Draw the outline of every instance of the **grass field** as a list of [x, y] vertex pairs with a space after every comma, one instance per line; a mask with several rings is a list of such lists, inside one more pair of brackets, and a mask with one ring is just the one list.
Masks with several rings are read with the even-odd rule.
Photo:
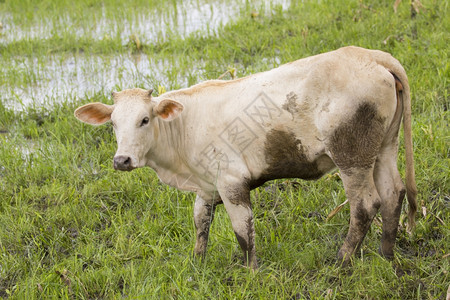
[[[337, 0], [307, 1], [258, 1], [254, 4], [231, 0], [220, 1], [104, 0], [57, 1], [1, 0], [0, 5], [0, 172], [0, 298], [24, 299], [49, 298], [90, 299], [138, 298], [189, 299], [445, 299], [450, 281], [450, 220], [449, 65], [450, 23], [448, 1], [423, 0], [419, 13], [411, 14], [410, 1], [402, 1], [396, 14], [392, 8], [394, 1], [341, 1]], [[133, 87], [173, 90], [208, 79], [215, 79], [228, 70], [236, 69], [237, 78], [270, 69], [283, 63], [345, 46], [354, 45], [387, 51], [402, 62], [409, 76], [413, 102], [413, 127], [419, 207], [416, 229], [411, 237], [405, 230], [405, 203], [393, 262], [380, 257], [377, 251], [381, 234], [379, 216], [375, 219], [358, 256], [349, 268], [337, 268], [335, 257], [348, 229], [349, 209], [347, 205], [333, 218], [326, 222], [326, 216], [346, 198], [339, 176], [328, 175], [318, 181], [282, 180], [271, 182], [251, 193], [255, 219], [257, 252], [260, 268], [253, 272], [242, 266], [241, 253], [224, 208], [219, 206], [212, 226], [206, 260], [202, 261], [192, 258], [194, 243], [193, 202], [196, 195], [178, 191], [160, 183], [152, 169], [140, 169], [127, 173], [114, 171], [111, 165], [116, 146], [111, 126], [93, 127], [81, 124], [73, 116], [74, 108], [92, 101], [111, 103], [110, 92]], [[404, 148], [400, 145], [399, 168], [404, 175]]]

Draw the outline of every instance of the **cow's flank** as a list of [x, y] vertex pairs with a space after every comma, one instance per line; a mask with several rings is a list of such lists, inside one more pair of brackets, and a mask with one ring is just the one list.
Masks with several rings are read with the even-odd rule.
[[351, 172], [351, 168], [372, 168], [380, 148], [386, 130], [384, 127], [385, 119], [378, 114], [375, 104], [362, 102], [358, 107], [355, 114], [349, 120], [345, 120], [332, 134], [328, 145], [332, 154], [332, 158], [342, 172]]

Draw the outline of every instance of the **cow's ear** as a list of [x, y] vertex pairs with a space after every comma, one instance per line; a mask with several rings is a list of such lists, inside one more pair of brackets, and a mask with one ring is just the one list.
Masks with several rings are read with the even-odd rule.
[[76, 109], [74, 113], [75, 117], [79, 120], [85, 123], [93, 125], [99, 125], [103, 124], [107, 122], [111, 119], [111, 115], [114, 109], [114, 105], [108, 105], [101, 103], [97, 102], [93, 103], [87, 104]]
[[169, 99], [165, 99], [161, 101], [153, 108], [153, 110], [154, 114], [165, 121], [170, 121], [176, 118], [180, 115], [184, 108], [182, 104], [176, 101]]

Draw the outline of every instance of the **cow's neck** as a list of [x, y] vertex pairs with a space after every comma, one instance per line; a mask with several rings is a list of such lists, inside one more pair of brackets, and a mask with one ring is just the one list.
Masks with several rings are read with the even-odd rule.
[[156, 147], [149, 153], [148, 164], [152, 169], [154, 169], [158, 176], [164, 183], [182, 190], [192, 191], [197, 192], [199, 188], [187, 166], [182, 154], [185, 147], [185, 143], [183, 127], [183, 116], [169, 122], [166, 122], [158, 118], [156, 122], [157, 138], [155, 143]]
[[179, 150], [183, 143], [183, 138], [180, 131], [181, 127], [179, 123], [181, 122], [180, 118], [174, 120], [170, 122], [166, 122], [158, 118], [156, 120], [154, 136], [155, 140], [154, 142], [155, 146], [149, 154], [150, 166], [157, 171], [160, 168], [175, 170], [179, 168]]

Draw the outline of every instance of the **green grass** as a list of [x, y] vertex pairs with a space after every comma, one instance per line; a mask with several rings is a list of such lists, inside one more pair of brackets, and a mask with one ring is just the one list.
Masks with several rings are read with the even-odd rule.
[[[167, 62], [155, 75], [137, 77], [128, 82], [115, 78], [117, 89], [135, 86], [158, 89], [159, 84], [170, 90], [217, 77], [230, 68], [236, 68], [238, 77], [269, 69], [283, 63], [350, 44], [388, 51], [401, 61], [409, 76], [413, 99], [413, 127], [419, 207], [416, 230], [412, 236], [406, 234], [403, 213], [394, 261], [387, 261], [377, 254], [381, 232], [380, 223], [374, 222], [353, 265], [346, 269], [335, 266], [335, 257], [348, 229], [349, 210], [347, 206], [330, 221], [325, 221], [327, 214], [346, 199], [338, 177], [327, 176], [315, 182], [285, 180], [269, 183], [251, 193], [255, 219], [257, 251], [260, 267], [255, 273], [242, 266], [240, 250], [224, 208], [219, 206], [211, 231], [207, 257], [203, 262], [192, 258], [194, 239], [193, 208], [194, 194], [178, 191], [161, 184], [150, 169], [141, 169], [128, 173], [113, 171], [111, 162], [116, 146], [111, 126], [93, 127], [81, 124], [73, 116], [73, 110], [81, 104], [95, 101], [110, 102], [108, 90], [73, 95], [65, 99], [51, 98], [48, 105], [19, 105], [20, 109], [12, 109], [11, 100], [0, 94], [0, 297], [16, 299], [51, 298], [142, 298], [349, 299], [445, 299], [449, 283], [450, 247], [449, 74], [448, 52], [450, 21], [447, 1], [422, 0], [425, 9], [411, 19], [409, 2], [403, 0], [396, 15], [392, 10], [393, 1], [309, 1], [293, 5], [285, 11], [275, 5], [268, 9], [247, 5], [226, 24], [207, 35], [197, 31], [185, 37], [174, 31], [139, 46], [118, 36], [106, 37], [87, 34], [103, 13], [111, 20], [110, 27], [134, 21], [140, 11], [171, 16], [181, 7], [180, 2], [135, 1], [129, 6], [126, 1], [0, 1], [0, 22], [14, 21], [16, 27], [27, 31], [45, 18], [54, 23], [55, 35], [0, 42], [0, 91], [18, 87], [25, 89], [43, 84], [51, 71], [45, 69], [52, 55], [65, 64], [67, 57], [99, 56], [104, 57], [145, 55], [153, 60]], [[86, 35], [77, 35], [75, 28], [64, 28], [65, 19], [84, 28]], [[399, 169], [404, 173], [404, 150], [400, 145]], [[255, 18], [249, 13], [255, 10], [261, 12]], [[19, 94], [14, 101], [23, 101]]]

